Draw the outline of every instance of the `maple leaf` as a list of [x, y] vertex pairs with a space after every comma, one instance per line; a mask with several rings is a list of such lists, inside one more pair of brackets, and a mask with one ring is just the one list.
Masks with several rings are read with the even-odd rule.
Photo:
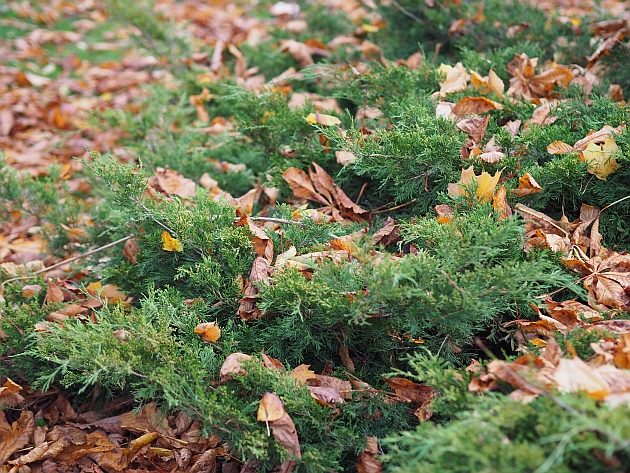
[[171, 236], [169, 232], [163, 230], [161, 237], [163, 243], [162, 250], [170, 252], [183, 252], [183, 246], [181, 242], [177, 239]]

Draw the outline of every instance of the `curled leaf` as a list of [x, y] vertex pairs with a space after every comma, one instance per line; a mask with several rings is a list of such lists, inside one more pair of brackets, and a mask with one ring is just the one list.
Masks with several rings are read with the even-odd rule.
[[305, 119], [309, 124], [314, 125], [318, 124], [324, 126], [337, 126], [341, 124], [341, 120], [334, 116], [325, 114], [315, 113], [310, 113]]
[[214, 322], [207, 322], [198, 324], [193, 331], [205, 341], [208, 342], [213, 343], [219, 340], [221, 336], [221, 330], [219, 326]]

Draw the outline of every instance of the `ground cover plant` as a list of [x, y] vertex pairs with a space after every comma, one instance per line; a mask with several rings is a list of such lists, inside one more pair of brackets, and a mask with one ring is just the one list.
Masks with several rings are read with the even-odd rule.
[[628, 130], [628, 2], [619, 1], [373, 1], [303, 0], [296, 2], [168, 0], [130, 2], [40, 0], [0, 4], [0, 471], [5, 472], [332, 472], [618, 472], [630, 470], [630, 134]]

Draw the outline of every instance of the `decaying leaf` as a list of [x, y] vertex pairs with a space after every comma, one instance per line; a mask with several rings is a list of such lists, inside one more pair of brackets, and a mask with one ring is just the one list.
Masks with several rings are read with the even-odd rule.
[[367, 216], [368, 212], [355, 203], [344, 193], [342, 189], [335, 184], [331, 176], [322, 168], [317, 163], [313, 163], [313, 168], [307, 173], [299, 169], [291, 167], [285, 170], [283, 177], [293, 192], [295, 196], [301, 198], [313, 201], [327, 206], [334, 220], [341, 222], [346, 221], [346, 219], [358, 221], [363, 219]]
[[184, 177], [175, 171], [169, 169], [157, 168], [155, 175], [149, 179], [149, 186], [154, 189], [168, 196], [176, 195], [182, 198], [190, 198], [194, 196], [196, 191], [196, 184], [191, 180]]
[[19, 419], [12, 423], [10, 432], [0, 440], [0, 464], [4, 464], [11, 456], [15, 452], [21, 449], [29, 443], [35, 429], [35, 422], [33, 413], [28, 410], [23, 410], [20, 415]]
[[540, 192], [542, 191], [542, 188], [529, 173], [525, 173], [524, 175], [519, 178], [519, 183], [517, 189], [513, 189], [512, 193], [518, 197], [522, 197]]
[[519, 96], [531, 100], [535, 100], [550, 96], [555, 86], [563, 87], [567, 87], [573, 78], [573, 74], [569, 68], [555, 63], [551, 63], [546, 70], [536, 75], [536, 69], [538, 62], [538, 58], [529, 58], [524, 52], [523, 54], [514, 56], [513, 60], [508, 65], [508, 71], [512, 77], [510, 80], [510, 86], [507, 92], [508, 95], [517, 97]]
[[239, 376], [244, 375], [247, 373], [243, 367], [242, 364], [247, 361], [253, 360], [252, 356], [242, 353], [237, 352], [229, 355], [226, 358], [220, 369], [220, 377], [222, 382], [225, 382], [235, 376]]
[[497, 74], [491, 69], [488, 74], [488, 76], [480, 76], [477, 72], [473, 71], [470, 72], [470, 78], [472, 86], [479, 90], [480, 92], [485, 93], [492, 92], [496, 94], [501, 98], [504, 94], [505, 86], [503, 80], [497, 76]]

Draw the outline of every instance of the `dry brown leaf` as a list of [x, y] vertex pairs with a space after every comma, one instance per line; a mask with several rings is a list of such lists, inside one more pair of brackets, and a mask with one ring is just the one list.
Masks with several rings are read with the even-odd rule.
[[35, 430], [35, 422], [33, 413], [28, 410], [23, 410], [20, 415], [19, 419], [12, 423], [11, 430], [8, 435], [4, 436], [0, 442], [0, 465], [4, 464], [11, 456], [14, 453], [28, 445]]
[[357, 160], [357, 158], [352, 152], [348, 151], [341, 150], [335, 152], [336, 159], [337, 163], [342, 164], [340, 165], [345, 166]]
[[309, 379], [308, 384], [311, 386], [315, 386], [331, 388], [335, 390], [346, 400], [352, 400], [352, 384], [348, 381], [342, 380], [338, 378], [330, 376], [324, 375], [318, 375], [316, 374], [314, 380], [313, 378]]
[[243, 368], [242, 364], [247, 361], [254, 360], [252, 356], [242, 353], [237, 352], [229, 355], [226, 358], [220, 369], [220, 376], [221, 382], [225, 382], [235, 376], [241, 376], [247, 374], [246, 370]]
[[139, 246], [135, 238], [131, 238], [125, 242], [123, 249], [123, 256], [133, 265], [137, 264], [137, 257], [139, 253]]
[[504, 219], [512, 216], [512, 211], [507, 200], [507, 192], [505, 186], [501, 186], [493, 196], [492, 201], [493, 209], [498, 213], [500, 218]]
[[510, 86], [507, 92], [508, 95], [533, 100], [550, 96], [555, 86], [567, 87], [573, 78], [573, 74], [569, 68], [555, 63], [550, 64], [546, 70], [536, 75], [537, 58], [529, 58], [524, 52], [523, 54], [514, 56], [513, 60], [507, 66], [508, 71], [512, 77], [510, 80]]
[[264, 284], [269, 282], [270, 263], [265, 257], [257, 256], [253, 263], [252, 268], [244, 289], [244, 296], [239, 303], [238, 314], [241, 320], [250, 320], [262, 318], [263, 314], [261, 310], [257, 307], [257, 303], [259, 291], [259, 285]]
[[332, 407], [345, 402], [342, 396], [336, 389], [328, 387], [311, 386], [307, 386], [310, 394], [317, 403], [324, 406]]
[[525, 173], [524, 175], [519, 178], [519, 184], [517, 188], [512, 190], [513, 194], [519, 197], [522, 197], [540, 192], [542, 191], [542, 188], [529, 173]]
[[309, 369], [311, 365], [301, 364], [294, 368], [289, 374], [289, 376], [296, 380], [297, 384], [306, 385], [308, 381], [316, 378], [315, 372]]
[[393, 389], [400, 401], [416, 404], [422, 404], [434, 398], [437, 392], [432, 387], [414, 382], [405, 378], [397, 377], [385, 379], [385, 382]]
[[618, 368], [625, 369], [630, 369], [630, 333], [623, 333], [619, 338], [616, 344], [614, 354], [614, 363]]
[[157, 168], [155, 175], [150, 178], [148, 183], [151, 188], [168, 196], [176, 195], [182, 198], [190, 198], [194, 197], [196, 190], [196, 184], [191, 180], [184, 177], [175, 171], [169, 169]]
[[457, 102], [452, 109], [452, 113], [458, 116], [475, 115], [479, 115], [494, 110], [499, 110], [503, 109], [503, 105], [497, 102], [491, 100], [485, 97], [464, 97]]
[[284, 409], [283, 404], [279, 397], [272, 393], [266, 392], [260, 402], [257, 414], [257, 421], [270, 422], [282, 418], [286, 413]]
[[561, 392], [584, 392], [590, 397], [597, 400], [603, 400], [610, 392], [607, 382], [598, 371], [592, 368], [583, 361], [577, 357], [572, 359], [561, 359], [554, 373], [554, 380]]
[[463, 131], [472, 139], [474, 143], [481, 143], [486, 132], [490, 117], [486, 116], [484, 117], [479, 117], [469, 118], [463, 119], [458, 121], [456, 125], [459, 129]]
[[443, 97], [447, 94], [464, 90], [467, 86], [467, 82], [471, 78], [460, 61], [454, 66], [444, 64], [441, 64], [438, 71], [446, 76], [443, 82], [440, 83], [439, 97]]
[[489, 72], [488, 76], [481, 76], [476, 72], [472, 70], [470, 74], [471, 78], [471, 84], [482, 93], [486, 93], [493, 92], [499, 96], [503, 98], [505, 86], [503, 80], [497, 76], [497, 74], [491, 69]]
[[377, 458], [379, 453], [377, 437], [366, 437], [366, 446], [359, 456], [357, 466], [356, 464], [357, 473], [382, 473], [382, 464]]

